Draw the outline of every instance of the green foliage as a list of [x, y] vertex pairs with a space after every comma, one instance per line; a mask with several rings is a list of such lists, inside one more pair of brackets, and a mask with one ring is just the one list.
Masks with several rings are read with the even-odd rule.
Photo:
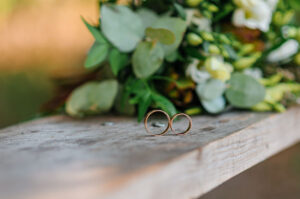
[[149, 27], [149, 28], [146, 29], [146, 36], [154, 41], [156, 41], [156, 40], [163, 44], [169, 45], [174, 43], [175, 41], [175, 35], [170, 31], [166, 29], [161, 28], [157, 28], [157, 29]]
[[82, 17], [81, 18], [84, 23], [95, 39], [98, 43], [103, 44], [108, 44], [107, 40], [105, 38], [102, 33], [101, 33], [99, 28], [91, 25]]
[[125, 6], [114, 5], [104, 4], [101, 8], [101, 29], [108, 40], [116, 47], [122, 52], [129, 52], [135, 49], [136, 45], [142, 40], [144, 33], [144, 27], [141, 18], [134, 12], [129, 8]]
[[121, 53], [117, 48], [116, 50], [115, 48], [111, 50], [109, 57], [109, 61], [111, 68], [112, 71], [115, 76], [117, 76], [120, 70], [124, 68], [127, 64], [129, 59], [128, 60], [128, 55], [124, 53]]
[[[292, 88], [300, 86], [295, 81], [300, 78], [294, 67], [300, 63], [295, 55], [299, 55], [300, 29], [293, 21], [294, 11], [299, 5], [298, 1], [294, 0], [287, 2], [280, 0], [276, 8], [268, 14], [273, 18], [269, 24], [265, 24], [268, 20], [263, 21], [258, 14], [254, 12], [253, 6], [244, 2], [212, 0], [168, 1], [151, 0], [143, 1], [130, 1], [126, 6], [118, 5], [118, 1], [110, 0], [101, 3], [101, 11], [100, 28], [90, 25], [83, 18], [83, 21], [96, 40], [88, 55], [85, 65], [87, 69], [104, 66], [101, 70], [94, 70], [99, 73], [98, 79], [117, 78], [121, 85], [125, 83], [124, 88], [119, 89], [114, 106], [115, 110], [124, 114], [132, 115], [137, 107], [138, 118], [140, 122], [149, 108], [158, 108], [164, 110], [171, 115], [175, 113], [177, 108], [184, 112], [195, 114], [200, 113], [203, 107], [208, 113], [217, 114], [225, 110], [227, 104], [239, 108], [250, 108], [257, 111], [263, 111], [272, 110], [283, 111], [288, 104], [295, 101], [298, 91], [290, 92], [291, 96], [285, 94], [290, 90], [290, 86], [281, 86], [288, 82], [293, 84]], [[80, 100], [78, 104], [73, 102], [76, 106], [66, 106], [69, 114], [77, 116], [106, 112], [110, 107], [92, 109], [99, 106], [96, 102], [91, 104], [88, 100]], [[270, 63], [268, 56], [272, 51], [282, 49], [276, 53], [289, 58], [277, 63]], [[73, 94], [79, 99], [82, 94], [84, 99], [97, 88], [91, 88], [78, 94], [76, 89]], [[238, 10], [248, 16], [245, 20], [237, 21], [235, 12]], [[293, 41], [291, 49], [284, 49], [282, 45], [287, 40]], [[94, 94], [93, 103], [104, 96]], [[252, 20], [251, 26], [245, 21]], [[115, 97], [111, 95], [111, 102]], [[252, 8], [246, 9], [247, 5]]]
[[95, 41], [95, 42], [89, 51], [87, 58], [84, 65], [86, 66], [84, 67], [88, 69], [93, 68], [99, 66], [106, 58], [108, 54], [109, 50], [109, 45], [107, 44], [102, 44]]
[[158, 70], [162, 63], [163, 62], [164, 54], [162, 47], [157, 43], [145, 42], [141, 42], [137, 47], [133, 55], [132, 60], [133, 67], [134, 73], [138, 78], [146, 78], [153, 74]]
[[255, 105], [264, 100], [265, 94], [265, 90], [264, 88], [257, 80], [250, 76], [240, 73], [234, 73], [229, 81], [229, 83], [230, 87], [226, 90], [226, 96], [230, 103], [232, 105], [239, 108], [249, 108]]
[[175, 107], [172, 102], [171, 102], [165, 97], [157, 93], [152, 92], [154, 93], [152, 93], [152, 98], [156, 107], [161, 109], [168, 113], [171, 117], [172, 116], [177, 112]]
[[87, 115], [91, 115], [108, 112], [113, 105], [118, 89], [118, 84], [116, 80], [107, 80], [100, 82], [90, 82], [83, 85], [76, 89], [72, 94], [67, 101], [66, 106], [66, 110], [69, 115], [76, 117], [81, 117]]
[[137, 10], [137, 13], [139, 17], [142, 21], [144, 28], [145, 30], [148, 26], [149, 28], [154, 22], [158, 20], [158, 15], [154, 12], [151, 10], [144, 8], [140, 8], [142, 9]]
[[162, 45], [162, 47], [164, 51], [166, 56], [167, 56], [174, 52], [179, 46], [182, 40], [187, 27], [186, 23], [182, 19], [173, 17], [161, 17], [151, 26], [154, 28], [161, 28], [170, 30], [175, 36], [175, 42], [171, 45]]

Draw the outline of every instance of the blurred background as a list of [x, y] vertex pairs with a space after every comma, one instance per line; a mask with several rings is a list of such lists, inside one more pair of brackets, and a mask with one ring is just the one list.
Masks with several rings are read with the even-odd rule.
[[[0, 0], [0, 128], [19, 122], [28, 120], [38, 116], [37, 112], [43, 104], [51, 99], [55, 93], [57, 83], [62, 79], [82, 76], [85, 72], [83, 66], [86, 53], [93, 42], [93, 38], [80, 19], [81, 15], [90, 23], [97, 24], [99, 15], [98, 0]], [[288, 199], [300, 199], [300, 144], [239, 175], [200, 199], [263, 199], [268, 198], [277, 199], [281, 198]]]
[[66, 0], [62, 1], [56, 0], [1, 0], [0, 3], [0, 128], [18, 122], [30, 119], [34, 117], [42, 104], [51, 99], [55, 91], [55, 85], [59, 80], [79, 76], [85, 73], [83, 67], [83, 63], [86, 54], [94, 39], [81, 21], [80, 16], [84, 16], [91, 24], [97, 24], [99, 15], [98, 0]]

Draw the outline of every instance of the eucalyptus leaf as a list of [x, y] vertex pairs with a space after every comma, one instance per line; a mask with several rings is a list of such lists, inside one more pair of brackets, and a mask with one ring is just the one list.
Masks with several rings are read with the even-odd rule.
[[122, 52], [129, 52], [135, 49], [136, 45], [140, 42], [144, 35], [144, 26], [140, 17], [129, 8], [125, 6], [117, 5], [112, 5], [106, 4], [101, 6], [101, 28], [104, 34], [108, 40]]
[[249, 108], [255, 105], [264, 100], [265, 94], [265, 88], [254, 78], [250, 76], [240, 73], [236, 73], [232, 75], [232, 76], [228, 83], [229, 83], [229, 87], [226, 91], [225, 93], [228, 100], [233, 106], [240, 108]]
[[157, 29], [149, 27], [150, 28], [147, 28], [145, 32], [147, 37], [155, 41], [156, 40], [163, 44], [169, 45], [174, 43], [175, 41], [175, 35], [170, 31], [166, 29], [162, 28], [157, 28]]
[[186, 13], [184, 9], [180, 4], [176, 3], [174, 3], [174, 6], [176, 10], [182, 19], [186, 20]]
[[146, 78], [155, 73], [159, 68], [162, 64], [164, 57], [164, 53], [162, 48], [158, 43], [154, 44], [150, 42], [141, 42], [137, 47], [132, 57], [132, 60], [133, 70], [137, 78]]
[[213, 114], [219, 113], [225, 109], [225, 100], [223, 96], [221, 96], [212, 100], [206, 100], [202, 99], [201, 102], [206, 111]]
[[161, 17], [150, 27], [155, 28], [162, 28], [170, 30], [175, 36], [175, 42], [171, 45], [162, 45], [164, 51], [166, 56], [167, 56], [174, 52], [179, 46], [182, 40], [187, 27], [187, 25], [184, 20], [180, 19], [182, 18], [168, 17]]
[[93, 45], [89, 51], [89, 52], [84, 64], [85, 68], [89, 69], [100, 65], [106, 58], [108, 54], [109, 50], [109, 45], [107, 44], [103, 44], [99, 43], [96, 41]]
[[224, 92], [226, 87], [225, 83], [217, 79], [211, 79], [204, 83], [202, 83], [197, 85], [196, 90], [197, 95], [202, 99], [207, 100], [212, 100], [216, 98], [218, 98], [223, 95]]
[[81, 18], [82, 20], [88, 29], [92, 34], [94, 38], [95, 38], [98, 43], [104, 44], [108, 44], [107, 40], [105, 38], [101, 32], [100, 33], [100, 29], [96, 27], [91, 25], [82, 17]]
[[154, 12], [151, 10], [144, 8], [142, 8], [137, 10], [137, 13], [141, 19], [143, 23], [144, 27], [145, 30], [146, 28], [151, 26], [154, 22], [158, 20], [158, 15]]
[[112, 49], [109, 55], [109, 61], [112, 71], [116, 77], [118, 75], [119, 71], [125, 67], [128, 61], [128, 55], [124, 53], [122, 53], [118, 50], [114, 48], [115, 49]]
[[176, 109], [175, 107], [171, 101], [165, 97], [161, 95], [156, 93], [152, 93], [152, 98], [155, 104], [155, 106], [163, 110], [169, 114], [171, 116], [172, 116], [177, 113]]
[[74, 90], [71, 95], [68, 99], [66, 103], [66, 112], [70, 115], [76, 117], [81, 117], [87, 115], [92, 115], [97, 114], [104, 113], [109, 111], [113, 105], [118, 89], [118, 84], [116, 80], [107, 80], [100, 82], [90, 82], [83, 85]]

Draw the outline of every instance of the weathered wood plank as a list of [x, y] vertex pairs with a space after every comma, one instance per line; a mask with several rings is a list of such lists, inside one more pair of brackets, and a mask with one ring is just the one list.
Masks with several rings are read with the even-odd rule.
[[[174, 136], [152, 137], [146, 136], [143, 125], [136, 123], [135, 119], [108, 116], [83, 120], [74, 120], [65, 116], [56, 116], [14, 126], [0, 131], [0, 198], [31, 198], [61, 199], [70, 198], [135, 198], [139, 199], [166, 198], [193, 198], [201, 195], [241, 172], [299, 141], [300, 137], [300, 108], [295, 107], [282, 114], [263, 114], [238, 112], [225, 114], [217, 117], [193, 117], [193, 127], [191, 133], [185, 136]], [[112, 121], [116, 124], [112, 126], [101, 126], [101, 122]]]

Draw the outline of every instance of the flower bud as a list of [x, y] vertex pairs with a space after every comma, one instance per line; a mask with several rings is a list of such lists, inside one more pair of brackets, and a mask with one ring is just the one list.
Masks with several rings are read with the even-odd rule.
[[216, 45], [212, 44], [210, 45], [209, 46], [209, 53], [214, 54], [220, 54], [220, 50]]
[[233, 65], [235, 66], [235, 68], [239, 70], [248, 68], [252, 66], [257, 60], [261, 55], [261, 53], [260, 52], [256, 52], [258, 53], [254, 53], [252, 56], [248, 57], [245, 57], [241, 58], [236, 61], [235, 61]]
[[269, 104], [265, 102], [261, 102], [257, 104], [251, 108], [251, 109], [255, 111], [262, 112], [272, 111], [272, 106]]
[[203, 41], [201, 37], [194, 33], [188, 33], [187, 38], [188, 43], [193, 46], [197, 46], [201, 44]]
[[300, 66], [300, 53], [299, 54], [298, 52], [294, 58], [295, 63], [299, 66]]
[[214, 38], [212, 34], [208, 32], [201, 32], [201, 35], [204, 40], [209, 41], [214, 41]]
[[203, 0], [186, 0], [186, 4], [191, 7], [195, 7], [199, 5]]
[[273, 104], [273, 106], [274, 110], [281, 113], [281, 112], [285, 112], [286, 110], [286, 108], [280, 103], [275, 103], [277, 104]]
[[185, 110], [185, 113], [189, 115], [196, 115], [201, 113], [202, 111], [203, 110], [199, 107], [193, 107], [195, 108], [190, 108]]
[[219, 10], [219, 9], [216, 5], [212, 4], [211, 3], [208, 7], [208, 10], [212, 12], [218, 12]]

